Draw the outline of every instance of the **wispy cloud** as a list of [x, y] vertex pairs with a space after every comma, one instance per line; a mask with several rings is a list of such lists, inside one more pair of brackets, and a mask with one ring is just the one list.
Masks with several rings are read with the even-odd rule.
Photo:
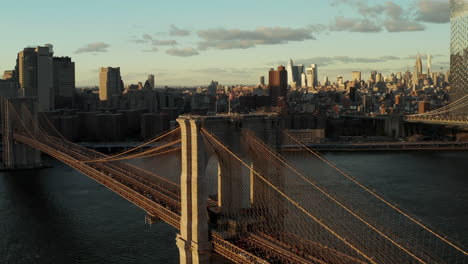
[[418, 5], [419, 9], [417, 13], [417, 20], [422, 22], [435, 23], [446, 23], [450, 22], [450, 8], [449, 1], [445, 0], [419, 0]]
[[175, 40], [153, 40], [152, 43], [152, 45], [157, 46], [171, 46], [176, 45], [179, 43]]
[[366, 32], [380, 32], [384, 30], [391, 32], [424, 31], [427, 27], [419, 22], [430, 22], [428, 18], [433, 10], [427, 10], [426, 3], [422, 4], [420, 2], [435, 1], [437, 0], [420, 0], [419, 8], [417, 12], [421, 18], [417, 19], [409, 6], [402, 7], [402, 6], [392, 1], [387, 1], [384, 3], [371, 4], [371, 1], [359, 0], [335, 0], [330, 3], [335, 6], [347, 5], [356, 10], [360, 17], [347, 18], [343, 17], [336, 17], [334, 22], [330, 26], [330, 30], [335, 31]]
[[187, 36], [191, 34], [191, 31], [189, 30], [179, 28], [173, 24], [171, 24], [169, 30], [169, 35], [172, 36]]
[[152, 36], [149, 34], [144, 34], [140, 37], [134, 37], [129, 41], [136, 43], [142, 44], [146, 43], [150, 43], [154, 46], [165, 46], [176, 45], [178, 44], [176, 40], [162, 40], [156, 39]]
[[173, 56], [185, 57], [196, 56], [194, 55], [199, 55], [198, 51], [192, 48], [173, 48], [166, 50], [166, 54]]
[[142, 51], [145, 52], [157, 52], [160, 50], [156, 47], [152, 47], [152, 48], [144, 50]]
[[85, 46], [78, 48], [75, 52], [76, 54], [83, 53], [101, 53], [109, 51], [106, 49], [110, 47], [110, 45], [109, 44], [102, 42], [93, 42], [95, 43], [90, 43], [85, 45]]
[[343, 31], [369, 33], [379, 32], [382, 31], [382, 27], [374, 22], [369, 20], [370, 19], [348, 18], [342, 17], [338, 16], [340, 17], [335, 17], [335, 19], [334, 23], [330, 26], [330, 30], [333, 31]]
[[198, 31], [197, 34], [203, 40], [198, 43], [199, 49], [204, 50], [212, 48], [219, 49], [242, 49], [251, 48], [260, 45], [269, 45], [282, 44], [294, 41], [303, 41], [316, 39], [312, 34], [317, 28], [312, 27], [296, 28], [297, 29], [286, 27], [259, 27], [253, 30], [231, 29], [226, 29], [222, 28], [202, 30]]

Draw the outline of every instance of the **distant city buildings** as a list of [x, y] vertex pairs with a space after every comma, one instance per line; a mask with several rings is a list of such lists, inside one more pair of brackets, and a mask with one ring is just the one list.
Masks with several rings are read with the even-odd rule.
[[114, 96], [118, 96], [122, 93], [123, 89], [123, 83], [121, 77], [120, 71], [120, 67], [115, 68], [109, 67], [104, 68], [100, 68], [99, 79], [99, 99], [103, 101], [109, 100]]

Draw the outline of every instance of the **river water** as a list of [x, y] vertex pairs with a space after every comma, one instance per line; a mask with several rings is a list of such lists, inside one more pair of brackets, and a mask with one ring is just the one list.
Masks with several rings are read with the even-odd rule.
[[[178, 251], [175, 244], [176, 230], [164, 223], [157, 223], [151, 226], [145, 224], [143, 211], [82, 174], [55, 160], [51, 160], [52, 168], [37, 170], [6, 172], [0, 172], [0, 263], [152, 263], [178, 263]], [[375, 189], [431, 226], [468, 247], [468, 152], [369, 153], [329, 153], [324, 156], [361, 181]]]

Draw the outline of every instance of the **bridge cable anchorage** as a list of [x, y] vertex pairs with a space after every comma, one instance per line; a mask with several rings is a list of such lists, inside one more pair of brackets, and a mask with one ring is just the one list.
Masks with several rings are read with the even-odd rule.
[[315, 183], [310, 180], [301, 173], [295, 168], [286, 162], [284, 158], [280, 156], [280, 154], [274, 152], [267, 147], [265, 147], [263, 142], [259, 141], [257, 137], [252, 134], [252, 131], [248, 131], [243, 129], [243, 132], [258, 143], [262, 147], [267, 151], [274, 157], [279, 161], [285, 165], [292, 171], [300, 177], [305, 181], [311, 185], [321, 193], [338, 205], [367, 226], [371, 229], [376, 232], [383, 237], [409, 255], [421, 263], [426, 263], [400, 244], [388, 236], [380, 230], [368, 222], [359, 215], [350, 209], [345, 205], [338, 200]]
[[293, 136], [287, 131], [283, 129], [283, 133], [284, 133], [301, 146], [306, 150], [321, 160], [344, 176], [363, 189], [384, 203], [388, 206], [419, 226], [447, 244], [461, 253], [468, 256], [468, 252], [464, 250], [450, 241], [428, 227], [423, 224], [419, 221], [409, 215], [395, 205], [394, 205], [373, 191], [368, 188], [353, 177], [349, 175], [340, 169], [331, 162], [324, 158], [319, 154], [315, 151], [311, 149], [299, 140]]
[[[376, 264], [372, 257], [369, 256], [362, 251], [358, 248], [349, 242], [311, 213], [287, 195], [277, 187], [266, 179], [265, 177], [260, 174], [251, 166], [241, 159], [234, 153], [225, 146], [209, 132], [205, 129], [201, 128], [202, 133], [216, 143], [238, 161], [252, 172], [256, 176], [264, 182], [271, 188], [273, 189], [279, 194], [286, 199], [295, 206], [301, 211], [307, 215], [326, 230], [344, 243], [370, 262]], [[426, 262], [420, 261], [422, 263]]]

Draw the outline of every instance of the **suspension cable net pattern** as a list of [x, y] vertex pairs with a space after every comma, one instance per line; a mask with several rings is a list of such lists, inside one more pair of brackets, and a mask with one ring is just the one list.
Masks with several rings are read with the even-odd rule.
[[[211, 152], [217, 157], [223, 180], [218, 177], [218, 181], [230, 181], [233, 187], [226, 190], [218, 190], [218, 200], [221, 204], [221, 212], [214, 215], [213, 229], [223, 234], [225, 239], [245, 248], [259, 256], [271, 256], [274, 247], [296, 253], [292, 257], [311, 262], [324, 263], [466, 263], [467, 257], [462, 249], [451, 242], [447, 243], [399, 212], [389, 206], [333, 169], [324, 175], [315, 174], [315, 166], [330, 167], [326, 163], [307, 153], [282, 155], [266, 144], [252, 131], [244, 129], [241, 131], [243, 146], [235, 151], [223, 144], [212, 132], [203, 129], [205, 140]], [[223, 196], [231, 198], [224, 199], [234, 204], [224, 211], [222, 203]], [[277, 257], [280, 262], [284, 256], [278, 253]], [[241, 197], [249, 197], [250, 190], [250, 200]]]

